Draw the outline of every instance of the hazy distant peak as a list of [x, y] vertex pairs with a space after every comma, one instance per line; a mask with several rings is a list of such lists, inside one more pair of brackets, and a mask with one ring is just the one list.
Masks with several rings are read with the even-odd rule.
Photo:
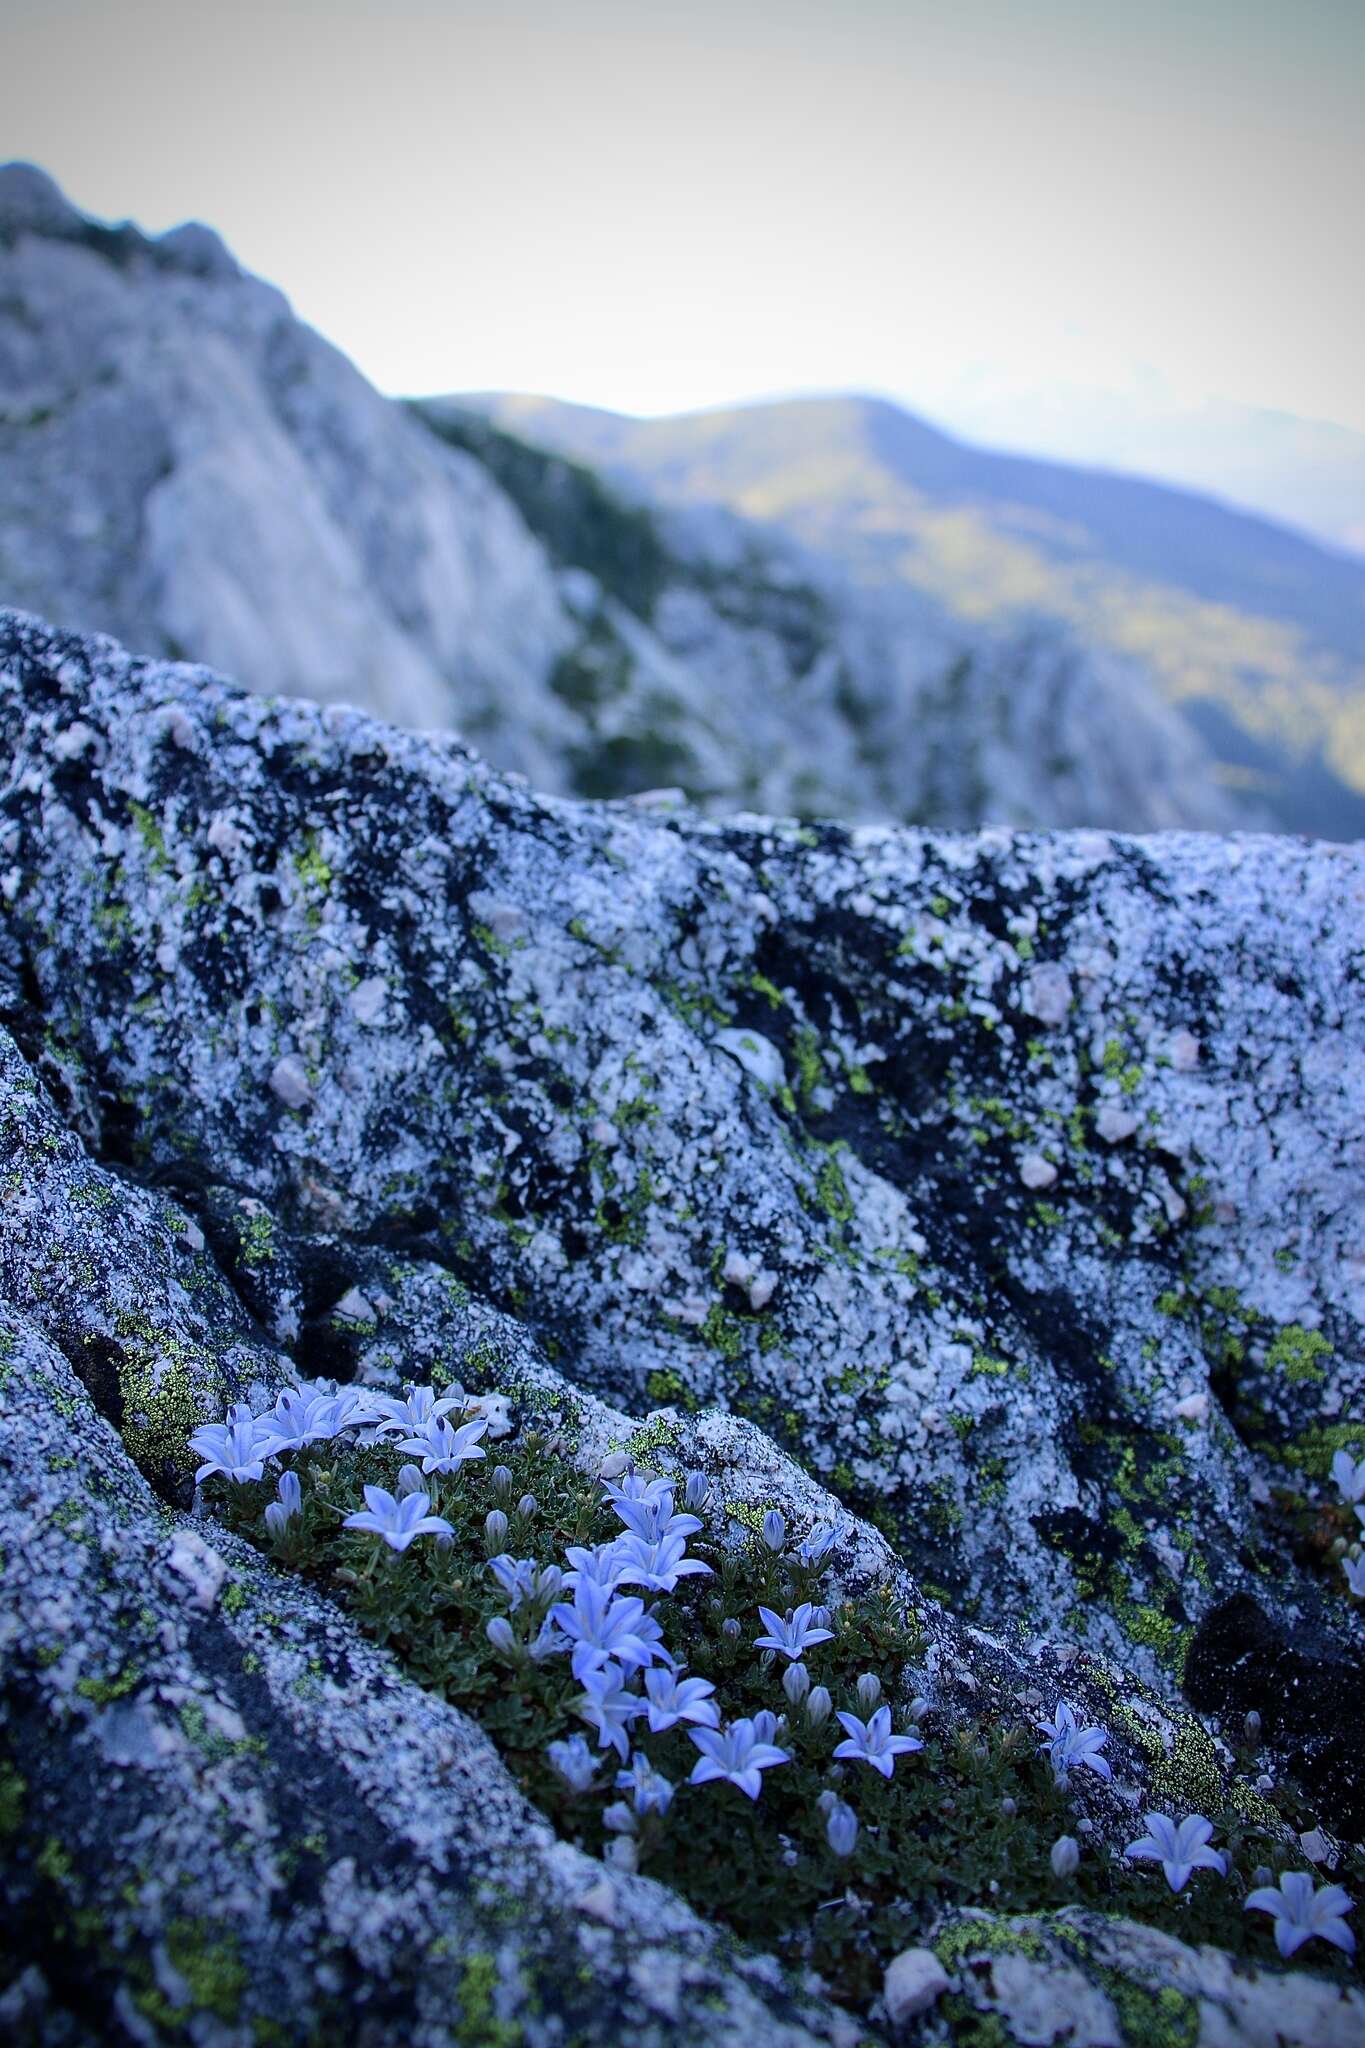
[[25, 236], [84, 245], [120, 267], [140, 258], [160, 269], [178, 270], [194, 276], [240, 277], [240, 267], [215, 231], [200, 222], [185, 222], [158, 236], [149, 236], [130, 221], [111, 224], [86, 215], [73, 205], [46, 171], [24, 161], [0, 165], [0, 245], [11, 244]]
[[36, 165], [19, 160], [0, 165], [0, 237], [8, 239], [27, 233], [55, 237], [76, 233], [84, 224], [84, 216], [67, 200], [54, 180]]

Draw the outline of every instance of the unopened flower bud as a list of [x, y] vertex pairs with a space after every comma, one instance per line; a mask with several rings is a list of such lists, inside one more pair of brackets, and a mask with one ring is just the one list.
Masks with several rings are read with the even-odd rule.
[[538, 1575], [536, 1585], [537, 1598], [543, 1601], [548, 1601], [556, 1598], [562, 1589], [563, 1571], [559, 1566], [551, 1565], [542, 1569]]
[[486, 1626], [486, 1635], [491, 1644], [503, 1655], [514, 1655], [517, 1647], [516, 1636], [508, 1619], [502, 1615], [489, 1620]]
[[699, 1471], [692, 1471], [687, 1476], [684, 1491], [684, 1504], [687, 1511], [698, 1512], [705, 1506], [710, 1494], [711, 1484], [706, 1475]]
[[825, 1788], [819, 1795], [817, 1801], [817, 1808], [823, 1815], [827, 1816], [839, 1802], [839, 1796], [833, 1789]]
[[854, 1849], [858, 1833], [858, 1817], [847, 1804], [837, 1800], [827, 1816], [826, 1831], [828, 1843], [834, 1854], [841, 1858], [848, 1857]]
[[832, 1630], [834, 1626], [834, 1618], [832, 1612], [828, 1606], [821, 1605], [814, 1608], [812, 1614], [812, 1625], [823, 1629]]
[[832, 1698], [828, 1689], [822, 1685], [811, 1688], [805, 1702], [805, 1714], [808, 1724], [814, 1728], [822, 1726], [827, 1720], [832, 1710]]
[[1270, 1887], [1273, 1882], [1273, 1874], [1268, 1866], [1260, 1865], [1254, 1869], [1252, 1881], [1254, 1887]]
[[1063, 1835], [1053, 1843], [1050, 1853], [1050, 1862], [1054, 1875], [1059, 1879], [1069, 1878], [1077, 1871], [1080, 1858], [1079, 1844], [1073, 1836]]
[[517, 1512], [519, 1516], [528, 1519], [534, 1517], [538, 1509], [538, 1503], [536, 1498], [532, 1493], [528, 1492], [521, 1496], [517, 1503]]
[[1245, 1714], [1244, 1727], [1247, 1741], [1254, 1746], [1258, 1744], [1261, 1738], [1262, 1728], [1262, 1717], [1257, 1710], [1252, 1709]]
[[1013, 1819], [1018, 1814], [1018, 1803], [1012, 1796], [1006, 1795], [1000, 1802], [1000, 1812], [1007, 1818]]
[[909, 1717], [913, 1723], [918, 1723], [929, 1710], [929, 1702], [923, 1695], [918, 1695], [910, 1702]]
[[869, 1709], [875, 1707], [881, 1696], [882, 1690], [880, 1679], [874, 1673], [866, 1672], [859, 1676], [856, 1686], [856, 1693], [860, 1708]]
[[505, 1464], [499, 1464], [492, 1469], [491, 1480], [492, 1489], [498, 1499], [505, 1500], [510, 1497], [513, 1481], [513, 1474]]
[[735, 1617], [728, 1617], [721, 1623], [721, 1633], [730, 1640], [737, 1640], [741, 1634], [741, 1625]]
[[759, 1659], [760, 1670], [766, 1673], [771, 1669], [775, 1661], [776, 1653], [770, 1648], [765, 1648], [760, 1652]]
[[785, 1518], [777, 1509], [770, 1509], [763, 1515], [762, 1526], [762, 1535], [764, 1543], [770, 1551], [780, 1555], [785, 1543], [786, 1529]]
[[631, 1807], [627, 1802], [618, 1800], [610, 1804], [602, 1815], [604, 1828], [613, 1833], [620, 1835], [635, 1834], [637, 1825], [636, 1817]]
[[419, 1467], [411, 1463], [405, 1463], [399, 1470], [396, 1488], [397, 1494], [401, 1498], [412, 1493], [426, 1491], [426, 1482]]
[[500, 1509], [493, 1509], [486, 1515], [484, 1526], [485, 1541], [490, 1554], [496, 1555], [505, 1548], [509, 1532], [508, 1516]]
[[783, 1675], [782, 1683], [784, 1692], [793, 1706], [800, 1706], [805, 1699], [810, 1689], [810, 1676], [803, 1662], [790, 1663]]

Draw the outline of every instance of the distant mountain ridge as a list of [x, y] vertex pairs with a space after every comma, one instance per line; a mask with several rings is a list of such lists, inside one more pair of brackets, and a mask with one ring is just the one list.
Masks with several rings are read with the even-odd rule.
[[709, 809], [958, 825], [1228, 828], [1265, 821], [1254, 800], [1216, 785], [1209, 753], [1188, 722], [1158, 698], [1142, 663], [1088, 649], [1058, 621], [960, 622], [931, 590], [879, 588], [803, 538], [714, 507], [625, 492], [574, 462], [505, 434], [465, 408], [402, 405], [379, 395], [337, 350], [296, 319], [282, 293], [242, 272], [211, 230], [191, 224], [160, 237], [87, 219], [33, 166], [0, 168], [0, 599], [80, 631], [108, 631], [143, 653], [203, 661], [267, 692], [352, 701], [406, 726], [457, 727], [495, 762], [549, 791], [612, 799], [676, 790]]
[[852, 396], [790, 400], [643, 421], [529, 396], [482, 394], [455, 402], [478, 408], [506, 429], [598, 464], [621, 481], [672, 503], [718, 503], [789, 533], [848, 573], [862, 589], [929, 596], [965, 627], [1042, 620], [1080, 634], [1089, 644], [1141, 660], [1208, 739], [1229, 783], [1253, 785], [1289, 827], [1353, 835], [1365, 829], [1365, 562], [1211, 499], [1146, 480], [974, 448], [882, 400]]

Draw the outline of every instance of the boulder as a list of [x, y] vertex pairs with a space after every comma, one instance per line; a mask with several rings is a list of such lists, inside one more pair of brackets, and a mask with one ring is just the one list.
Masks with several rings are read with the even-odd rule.
[[[944, 1733], [1023, 1728], [1064, 1695], [1107, 1730], [1113, 1776], [1060, 1817], [1087, 1840], [1071, 1884], [1129, 1838], [1134, 1814], [1238, 1798], [1298, 1856], [1344, 1871], [1343, 1811], [1268, 1806], [1226, 1745], [1179, 1703], [1184, 1668], [1230, 1739], [1258, 1706], [1270, 1788], [1283, 1756], [1334, 1792], [1360, 1631], [1335, 1567], [1330, 1457], [1361, 1437], [1359, 853], [1292, 842], [853, 831], [538, 798], [449, 739], [402, 734], [354, 712], [256, 698], [203, 670], [146, 662], [12, 614], [0, 618], [0, 1019], [0, 1554], [0, 1801], [6, 2026], [20, 2041], [410, 2039], [421, 2043], [851, 2042], [877, 2026], [884, 1957], [850, 2012], [819, 1981], [740, 1944], [661, 1884], [558, 1838], [474, 1718], [420, 1685], [317, 1584], [266, 1559], [196, 1492], [192, 1429], [307, 1376], [376, 1387], [456, 1374], [490, 1405], [511, 1456], [533, 1417], [569, 1432], [584, 1473], [642, 1463], [711, 1473], [733, 1529], [828, 1524], [843, 1594], [887, 1599], [920, 1633], [901, 1687]], [[1250, 1972], [1244, 1958], [1040, 1898], [1034, 1915], [965, 1913], [913, 1932], [949, 1981], [927, 2026], [987, 2015], [1015, 2043], [1071, 2012], [1074, 2038], [1140, 2040], [1148, 2011], [1177, 2016], [1187, 2038], [1346, 2041], [1365, 2011], [1339, 1974]], [[1229, 1601], [1255, 1598], [1261, 1695], [1228, 1666]], [[1021, 994], [1046, 963], [1067, 976], [1074, 999], [1044, 1022]], [[1108, 1102], [1137, 1120], [1127, 1143], [1092, 1142]], [[734, 1032], [774, 1051], [761, 1074], [734, 1056]], [[1047, 1190], [1021, 1183], [1019, 1158], [1055, 1165]]]

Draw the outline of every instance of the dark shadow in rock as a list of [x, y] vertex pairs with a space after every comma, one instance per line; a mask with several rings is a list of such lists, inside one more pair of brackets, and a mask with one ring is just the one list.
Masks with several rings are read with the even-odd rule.
[[98, 1413], [116, 1429], [121, 1431], [124, 1418], [125, 1404], [119, 1374], [120, 1350], [112, 1340], [97, 1333], [89, 1332], [78, 1343], [74, 1337], [58, 1333], [57, 1342], [86, 1389]]
[[1238, 1718], [1253, 1710], [1260, 1714], [1265, 1741], [1284, 1755], [1291, 1770], [1306, 1788], [1323, 1799], [1329, 1826], [1354, 1841], [1365, 1837], [1365, 1755], [1360, 1740], [1365, 1721], [1365, 1668], [1315, 1654], [1309, 1644], [1292, 1645], [1286, 1634], [1251, 1596], [1240, 1593], [1212, 1610], [1198, 1628], [1187, 1658], [1184, 1683], [1189, 1702], [1202, 1713]]
[[351, 1383], [357, 1375], [361, 1339], [357, 1333], [347, 1329], [329, 1316], [304, 1322], [291, 1349], [294, 1363], [301, 1377], [331, 1380], [341, 1384]]

